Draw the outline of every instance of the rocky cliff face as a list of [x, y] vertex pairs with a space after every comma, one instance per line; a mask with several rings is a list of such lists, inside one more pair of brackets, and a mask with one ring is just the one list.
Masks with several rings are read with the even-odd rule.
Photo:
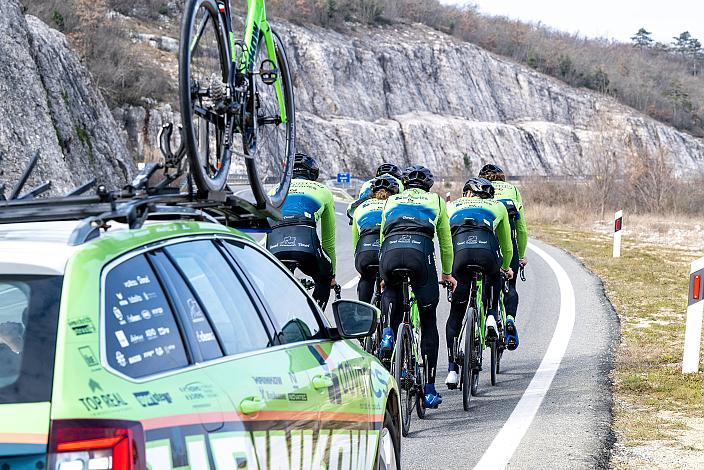
[[23, 15], [19, 4], [14, 0], [3, 0], [0, 4], [0, 93], [3, 103], [0, 115], [0, 173], [0, 181], [11, 187], [16, 181], [30, 158], [39, 150], [40, 156], [39, 163], [27, 187], [44, 180], [52, 180], [52, 194], [62, 194], [93, 178], [111, 187], [121, 186], [133, 175], [135, 165], [124, 144], [112, 115], [79, 58], [70, 50], [67, 40], [61, 33], [51, 29], [35, 17]]
[[488, 161], [497, 161], [515, 175], [546, 174], [590, 174], [589, 160], [604, 158], [609, 151], [624, 163], [635, 154], [655, 155], [663, 151], [671, 161], [684, 168], [704, 168], [704, 142], [648, 118], [601, 95], [569, 87], [558, 81], [427, 28], [418, 25], [360, 30], [351, 37], [320, 28], [309, 29], [283, 24], [278, 27], [284, 34], [289, 57], [294, 67], [299, 120], [298, 148], [320, 156], [331, 173], [344, 169], [363, 173], [382, 161], [402, 163], [421, 162], [443, 176], [462, 175]]

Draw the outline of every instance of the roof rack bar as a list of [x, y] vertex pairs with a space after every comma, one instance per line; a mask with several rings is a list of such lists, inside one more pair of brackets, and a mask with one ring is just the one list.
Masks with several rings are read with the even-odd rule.
[[30, 160], [19, 180], [13, 189], [13, 190], [9, 199], [17, 199], [20, 194], [37, 163], [39, 158], [39, 152], [38, 150]]
[[95, 186], [97, 180], [93, 179], [78, 187], [72, 191], [65, 195], [65, 197], [68, 197], [81, 195], [85, 193], [90, 189]]
[[16, 198], [18, 200], [26, 200], [33, 199], [37, 196], [47, 191], [51, 188], [51, 181], [46, 181], [41, 184], [28, 192]]

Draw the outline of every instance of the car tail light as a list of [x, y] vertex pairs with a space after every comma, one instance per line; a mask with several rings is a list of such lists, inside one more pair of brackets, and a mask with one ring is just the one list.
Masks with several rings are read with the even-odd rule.
[[145, 468], [145, 451], [143, 430], [140, 423], [129, 421], [105, 420], [56, 420], [52, 422], [50, 437], [50, 448], [49, 470], [140, 470]]

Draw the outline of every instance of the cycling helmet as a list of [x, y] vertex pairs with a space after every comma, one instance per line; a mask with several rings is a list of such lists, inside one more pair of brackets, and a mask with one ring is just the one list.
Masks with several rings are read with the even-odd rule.
[[393, 176], [399, 179], [403, 178], [402, 177], [402, 171], [397, 165], [388, 163], [384, 163], [378, 167], [376, 174], [377, 177], [386, 174]]
[[372, 194], [382, 189], [386, 190], [388, 192], [393, 195], [398, 194], [400, 189], [398, 181], [395, 178], [388, 174], [384, 174], [379, 176], [372, 180], [371, 189]]
[[319, 167], [315, 159], [303, 153], [297, 153], [295, 156], [293, 170], [293, 178], [298, 178], [307, 179], [315, 182], [319, 176]]
[[503, 169], [497, 165], [491, 164], [487, 164], [482, 167], [479, 173], [478, 177], [487, 179], [490, 181], [505, 181], [505, 175]]
[[490, 199], [494, 197], [494, 188], [492, 184], [488, 179], [482, 178], [473, 178], [468, 179], [463, 188], [463, 193], [470, 193], [483, 199]]
[[415, 165], [404, 169], [403, 182], [405, 188], [419, 188], [428, 191], [434, 185], [434, 178], [432, 172], [427, 168], [421, 165]]

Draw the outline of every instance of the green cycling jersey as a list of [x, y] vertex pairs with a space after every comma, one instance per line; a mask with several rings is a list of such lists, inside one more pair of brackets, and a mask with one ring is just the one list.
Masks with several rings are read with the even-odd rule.
[[288, 195], [281, 209], [283, 223], [294, 223], [300, 220], [301, 223], [312, 222], [317, 226], [320, 221], [320, 232], [322, 249], [329, 258], [332, 266], [333, 276], [336, 271], [336, 248], [335, 239], [336, 221], [333, 195], [328, 187], [321, 183], [300, 178], [292, 179]]
[[387, 200], [382, 216], [381, 229], [381, 240], [383, 244], [383, 238], [391, 233], [414, 232], [424, 233], [430, 236], [437, 236], [440, 249], [442, 273], [447, 275], [451, 274], [454, 255], [449, 222], [445, 201], [437, 194], [418, 188], [409, 188], [400, 194], [392, 196]]
[[518, 255], [520, 259], [525, 257], [528, 239], [528, 233], [523, 204], [520, 192], [516, 186], [510, 183], [501, 181], [492, 181], [495, 191], [494, 199], [499, 200], [512, 200], [517, 208], [519, 215], [515, 224], [516, 234], [516, 238], [518, 249]]
[[451, 228], [466, 225], [467, 219], [471, 219], [476, 223], [490, 225], [498, 239], [503, 260], [502, 268], [507, 269], [510, 265], [513, 255], [513, 245], [511, 235], [511, 229], [508, 212], [504, 204], [497, 200], [493, 199], [483, 199], [476, 197], [462, 197], [447, 204], [447, 209]]
[[355, 209], [352, 222], [352, 242], [353, 250], [356, 249], [360, 236], [371, 234], [379, 235], [380, 231], [382, 214], [387, 200], [370, 198]]

